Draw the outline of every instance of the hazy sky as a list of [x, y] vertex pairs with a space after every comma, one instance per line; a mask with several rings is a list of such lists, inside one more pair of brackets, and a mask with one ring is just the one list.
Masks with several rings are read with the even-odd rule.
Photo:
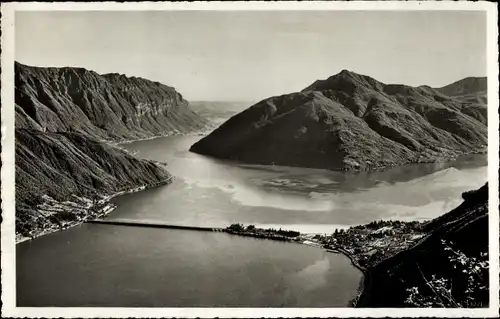
[[81, 66], [101, 73], [116, 72], [158, 81], [173, 86], [189, 100], [259, 100], [266, 97], [300, 90], [317, 79], [322, 79], [346, 69], [371, 76], [383, 82], [416, 85], [426, 84], [437, 88], [468, 76], [486, 76], [486, 16], [485, 12], [435, 11], [405, 12], [321, 11], [227, 12], [221, 11], [200, 12], [186, 11], [101, 12], [17, 12], [15, 17], [16, 43], [16, 60], [24, 64], [42, 66]]

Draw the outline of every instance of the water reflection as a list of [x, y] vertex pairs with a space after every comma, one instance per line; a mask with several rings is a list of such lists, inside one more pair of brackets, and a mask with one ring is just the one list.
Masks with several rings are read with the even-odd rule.
[[370, 222], [375, 219], [398, 219], [409, 220], [434, 218], [461, 203], [461, 192], [482, 186], [487, 178], [486, 155], [473, 155], [450, 162], [400, 166], [383, 171], [359, 172], [339, 172], [316, 169], [276, 166], [250, 165], [226, 161], [187, 152], [189, 148], [200, 136], [177, 136], [127, 144], [126, 147], [137, 152], [139, 157], [169, 162], [169, 171], [176, 177], [173, 184], [162, 188], [125, 196], [115, 199], [119, 207], [109, 218], [114, 215], [130, 219], [145, 219], [200, 226], [225, 226], [235, 222], [264, 225], [268, 224], [281, 225], [296, 229], [311, 229], [310, 225], [322, 225], [324, 229], [337, 225], [352, 225]]
[[85, 224], [69, 230], [48, 235], [31, 242], [25, 242], [16, 246], [17, 262], [17, 306], [97, 307], [300, 307], [345, 307], [350, 299], [354, 297], [361, 278], [361, 273], [351, 265], [346, 257], [302, 245], [234, 236], [222, 233], [200, 232], [89, 224]]

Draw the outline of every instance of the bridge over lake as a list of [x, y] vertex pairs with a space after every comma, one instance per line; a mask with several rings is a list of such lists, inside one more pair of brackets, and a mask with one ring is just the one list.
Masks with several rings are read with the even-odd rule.
[[163, 223], [155, 221], [141, 221], [118, 219], [111, 220], [103, 219], [97, 219], [93, 220], [86, 221], [86, 223], [102, 224], [127, 226], [144, 227], [157, 228], [174, 229], [189, 230], [204, 231], [221, 232], [225, 231], [224, 228], [214, 227], [189, 226], [181, 225], [174, 225], [166, 223]]

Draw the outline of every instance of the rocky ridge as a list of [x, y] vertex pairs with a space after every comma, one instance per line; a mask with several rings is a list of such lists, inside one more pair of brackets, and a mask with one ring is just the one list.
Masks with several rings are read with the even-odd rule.
[[81, 68], [66, 67], [60, 68], [33, 67], [15, 63], [15, 73], [16, 217], [16, 235], [26, 238], [33, 237], [109, 213], [113, 206], [106, 201], [114, 195], [170, 183], [172, 177], [166, 169], [166, 164], [136, 158], [124, 150], [111, 145], [120, 142], [173, 134], [196, 132], [207, 127], [207, 121], [191, 110], [187, 102], [174, 88], [149, 80], [117, 74], [100, 74]]
[[256, 164], [270, 164], [342, 170], [360, 170], [381, 168], [409, 163], [430, 162], [480, 150], [487, 145], [487, 108], [480, 98], [474, 101], [441, 93], [452, 91], [477, 96], [482, 92], [473, 92], [481, 85], [456, 85], [439, 89], [434, 89], [426, 86], [414, 87], [403, 85], [384, 84], [370, 77], [345, 70], [325, 80], [316, 81], [302, 91], [268, 98], [232, 117], [209, 135], [192, 146], [190, 151], [220, 158]]
[[159, 83], [136, 77], [129, 77], [115, 73], [102, 75], [82, 68], [65, 67], [59, 68], [33, 67], [15, 63], [15, 75], [16, 127], [52, 132], [74, 132], [83, 133], [102, 140], [119, 141], [148, 138], [156, 136], [185, 133], [201, 130], [206, 127], [207, 121], [191, 110], [186, 100], [173, 88]]

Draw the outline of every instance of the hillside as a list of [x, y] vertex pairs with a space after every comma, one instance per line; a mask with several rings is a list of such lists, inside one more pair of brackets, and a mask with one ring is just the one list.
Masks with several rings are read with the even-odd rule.
[[[408, 304], [409, 289], [418, 292], [417, 296], [426, 300], [432, 300], [433, 305], [440, 303], [449, 306], [457, 306], [453, 303], [458, 303], [462, 306], [472, 306], [466, 303], [473, 302], [475, 307], [488, 306], [488, 290], [479, 288], [488, 283], [488, 270], [479, 266], [468, 269], [469, 261], [480, 264], [487, 258], [488, 248], [488, 188], [487, 184], [477, 190], [463, 193], [464, 202], [453, 210], [429, 222], [423, 226], [423, 231], [428, 234], [412, 247], [369, 268], [365, 275], [364, 290], [357, 303], [356, 307], [402, 307], [417, 306], [415, 300]], [[426, 282], [434, 282], [434, 291], [430, 289]], [[448, 292], [438, 290], [444, 285]], [[433, 281], [433, 276], [438, 279]]]
[[387, 85], [369, 77], [345, 70], [325, 80], [316, 81], [302, 91], [265, 99], [231, 118], [210, 134], [192, 146], [190, 151], [220, 158], [256, 164], [271, 164], [342, 170], [374, 169], [410, 163], [430, 162], [480, 150], [487, 144], [487, 111], [485, 103], [468, 101], [444, 94], [430, 87], [413, 87], [402, 85]]
[[[76, 208], [86, 201], [101, 200], [104, 196], [142, 186], [153, 186], [170, 182], [171, 175], [162, 166], [150, 161], [137, 159], [120, 149], [103, 143], [77, 133], [52, 133], [21, 129], [16, 129], [16, 152], [15, 156], [16, 176], [16, 232], [25, 236], [52, 226], [57, 223], [57, 215], [61, 213], [60, 206], [64, 201], [71, 201]], [[67, 219], [72, 220], [76, 218], [73, 214], [81, 213], [83, 219], [88, 212], [71, 209], [62, 213]]]
[[208, 122], [191, 110], [188, 104], [174, 88], [144, 79], [116, 74], [100, 74], [81, 68], [66, 67], [62, 68], [32, 67], [15, 63], [16, 187], [16, 234], [25, 237], [32, 237], [105, 214], [113, 207], [106, 201], [110, 195], [145, 187], [152, 187], [169, 183], [171, 178], [164, 164], [138, 159], [120, 149], [105, 143], [198, 131], [206, 128]]
[[154, 136], [187, 133], [205, 128], [207, 122], [190, 109], [186, 100], [173, 88], [159, 83], [136, 77], [129, 77], [115, 73], [101, 75], [83, 68], [65, 67], [61, 68], [47, 67], [33, 67], [15, 63], [15, 93], [16, 127], [53, 132], [69, 131], [83, 133], [105, 140], [118, 141], [147, 138]]
[[436, 90], [446, 95], [451, 96], [461, 96], [475, 94], [486, 94], [487, 90], [487, 79], [484, 77], [468, 77], [445, 86], [440, 88], [436, 88]]
[[[477, 106], [479, 105], [487, 103], [487, 79], [478, 77], [469, 77], [440, 88], [435, 89], [444, 94], [451, 96], [462, 101], [468, 105], [467, 111], [472, 112], [480, 113], [485, 113], [483, 109]], [[486, 118], [486, 115], [484, 114], [483, 117]]]

